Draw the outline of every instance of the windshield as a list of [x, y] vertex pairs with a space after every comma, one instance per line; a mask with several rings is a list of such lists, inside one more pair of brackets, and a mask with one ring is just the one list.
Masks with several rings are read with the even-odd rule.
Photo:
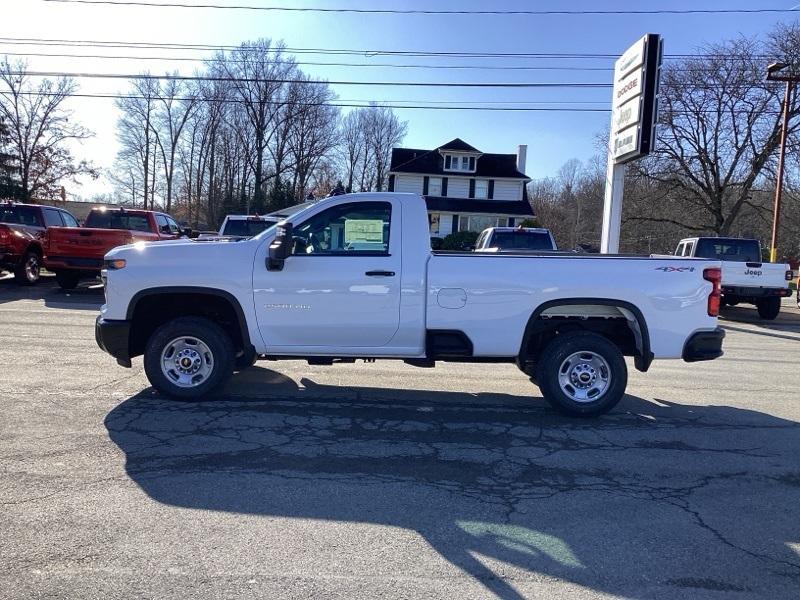
[[760, 249], [759, 243], [755, 240], [733, 239], [698, 239], [695, 257], [735, 262], [761, 262]]
[[545, 232], [507, 231], [496, 231], [491, 241], [491, 247], [496, 247], [500, 249], [550, 250], [555, 249], [549, 234]]
[[39, 210], [33, 207], [21, 206], [0, 206], [0, 223], [4, 223], [43, 227]]
[[225, 225], [221, 235], [228, 236], [253, 237], [274, 226], [276, 222], [261, 220], [247, 220], [238, 219], [234, 220], [228, 220]]
[[98, 228], [139, 231], [152, 231], [149, 222], [145, 215], [131, 214], [119, 211], [94, 211], [89, 214], [86, 221], [85, 226], [89, 228]]

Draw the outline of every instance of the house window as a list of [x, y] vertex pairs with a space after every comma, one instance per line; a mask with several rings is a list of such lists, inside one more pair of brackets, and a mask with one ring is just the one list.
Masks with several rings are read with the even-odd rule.
[[474, 156], [464, 156], [445, 154], [444, 157], [444, 169], [450, 171], [473, 172], [475, 171], [476, 159]]
[[467, 231], [480, 232], [489, 227], [495, 227], [499, 226], [500, 217], [488, 215], [470, 215], [468, 216], [461, 216], [459, 220], [459, 231]]
[[442, 196], [442, 178], [432, 177], [429, 179], [428, 190], [428, 195], [433, 196]]
[[475, 180], [475, 198], [482, 199], [488, 199], [488, 180]]
[[440, 213], [429, 213], [429, 228], [430, 234], [434, 235], [438, 234], [440, 226]]

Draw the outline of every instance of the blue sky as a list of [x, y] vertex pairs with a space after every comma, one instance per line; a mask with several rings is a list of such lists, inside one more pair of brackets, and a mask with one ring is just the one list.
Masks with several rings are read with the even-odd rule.
[[[740, 35], [762, 35], [779, 22], [793, 19], [792, 14], [723, 15], [512, 16], [436, 15], [373, 15], [338, 13], [299, 13], [62, 4], [33, 0], [3, 0], [0, 37], [133, 41], [163, 43], [231, 45], [261, 36], [284, 40], [289, 47], [394, 50], [553, 53], [620, 53], [647, 31], [663, 34], [666, 54], [689, 54], [704, 44]], [[410, 127], [404, 145], [427, 148], [459, 136], [485, 152], [514, 152], [520, 142], [528, 145], [528, 174], [534, 178], [553, 174], [569, 158], [589, 159], [596, 151], [596, 135], [604, 129], [610, 116], [605, 113], [555, 112], [496, 112], [397, 110]], [[568, 9], [795, 8], [797, 1], [753, 0], [632, 2], [628, 1], [441, 0], [370, 1], [362, 0], [213, 0], [214, 4], [453, 10]], [[492, 89], [341, 86], [334, 89], [341, 100], [456, 103], [571, 102], [572, 106], [605, 108], [611, 102], [609, 89]], [[332, 67], [303, 66], [307, 73], [330, 80], [456, 82], [610, 82], [610, 70], [475, 70]], [[301, 61], [389, 64], [611, 68], [612, 59], [560, 60], [304, 55]], [[97, 133], [80, 151], [101, 167], [111, 167], [116, 149], [114, 130], [116, 115], [112, 99], [72, 99], [75, 116]], [[28, 57], [31, 70], [131, 73], [148, 67], [153, 73], [176, 70], [191, 74], [192, 62]], [[123, 81], [78, 79], [82, 91], [114, 93], [125, 89]], [[152, 51], [111, 50], [100, 52], [146, 56], [201, 56], [205, 53], [161, 49]], [[11, 45], [0, 40], [0, 55], [9, 52], [59, 52], [69, 49]], [[83, 195], [105, 190], [107, 183], [101, 180], [74, 191]], [[71, 48], [72, 53], [98, 54], [97, 49]]]

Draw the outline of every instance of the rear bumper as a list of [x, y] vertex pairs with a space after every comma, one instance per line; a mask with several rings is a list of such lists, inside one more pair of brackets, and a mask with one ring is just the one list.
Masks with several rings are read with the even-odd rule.
[[782, 288], [753, 287], [735, 286], [722, 286], [722, 292], [723, 296], [742, 298], [758, 298], [779, 296], [780, 297], [787, 297], [791, 295], [791, 291], [788, 287]]
[[726, 332], [718, 326], [714, 331], [699, 331], [692, 334], [685, 344], [682, 355], [683, 360], [687, 362], [695, 362], [716, 359], [723, 355], [722, 344]]
[[90, 272], [95, 272], [99, 273], [103, 266], [103, 258], [66, 257], [64, 256], [47, 256], [45, 260], [45, 265], [47, 269], [52, 271], [59, 270], [78, 270]]
[[95, 336], [96, 342], [101, 349], [108, 353], [116, 359], [118, 364], [125, 367], [131, 367], [131, 360], [129, 352], [130, 325], [130, 321], [112, 320], [104, 320], [102, 316], [98, 316], [95, 325]]

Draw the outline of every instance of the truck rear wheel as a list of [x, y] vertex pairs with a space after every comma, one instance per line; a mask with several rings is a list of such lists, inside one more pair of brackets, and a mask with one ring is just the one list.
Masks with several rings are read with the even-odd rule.
[[233, 371], [234, 349], [230, 337], [215, 323], [202, 317], [182, 317], [164, 324], [153, 333], [147, 343], [144, 355], [144, 368], [149, 381], [157, 390], [175, 399], [186, 400], [199, 399], [226, 383]]
[[32, 250], [28, 250], [24, 254], [20, 263], [14, 272], [16, 283], [24, 285], [34, 285], [39, 281], [41, 268], [41, 258], [39, 254]]
[[767, 320], [773, 320], [779, 315], [781, 304], [781, 298], [776, 296], [772, 297], [762, 298], [757, 301], [756, 305], [760, 318]]
[[623, 355], [617, 346], [601, 335], [590, 332], [571, 332], [558, 335], [541, 353], [542, 358], [537, 365], [536, 380], [545, 399], [557, 410], [570, 416], [593, 417], [601, 415], [612, 409], [623, 398], [627, 384], [627, 368]]
[[76, 288], [80, 281], [80, 273], [76, 271], [60, 270], [55, 273], [57, 284], [63, 289], [71, 290]]

